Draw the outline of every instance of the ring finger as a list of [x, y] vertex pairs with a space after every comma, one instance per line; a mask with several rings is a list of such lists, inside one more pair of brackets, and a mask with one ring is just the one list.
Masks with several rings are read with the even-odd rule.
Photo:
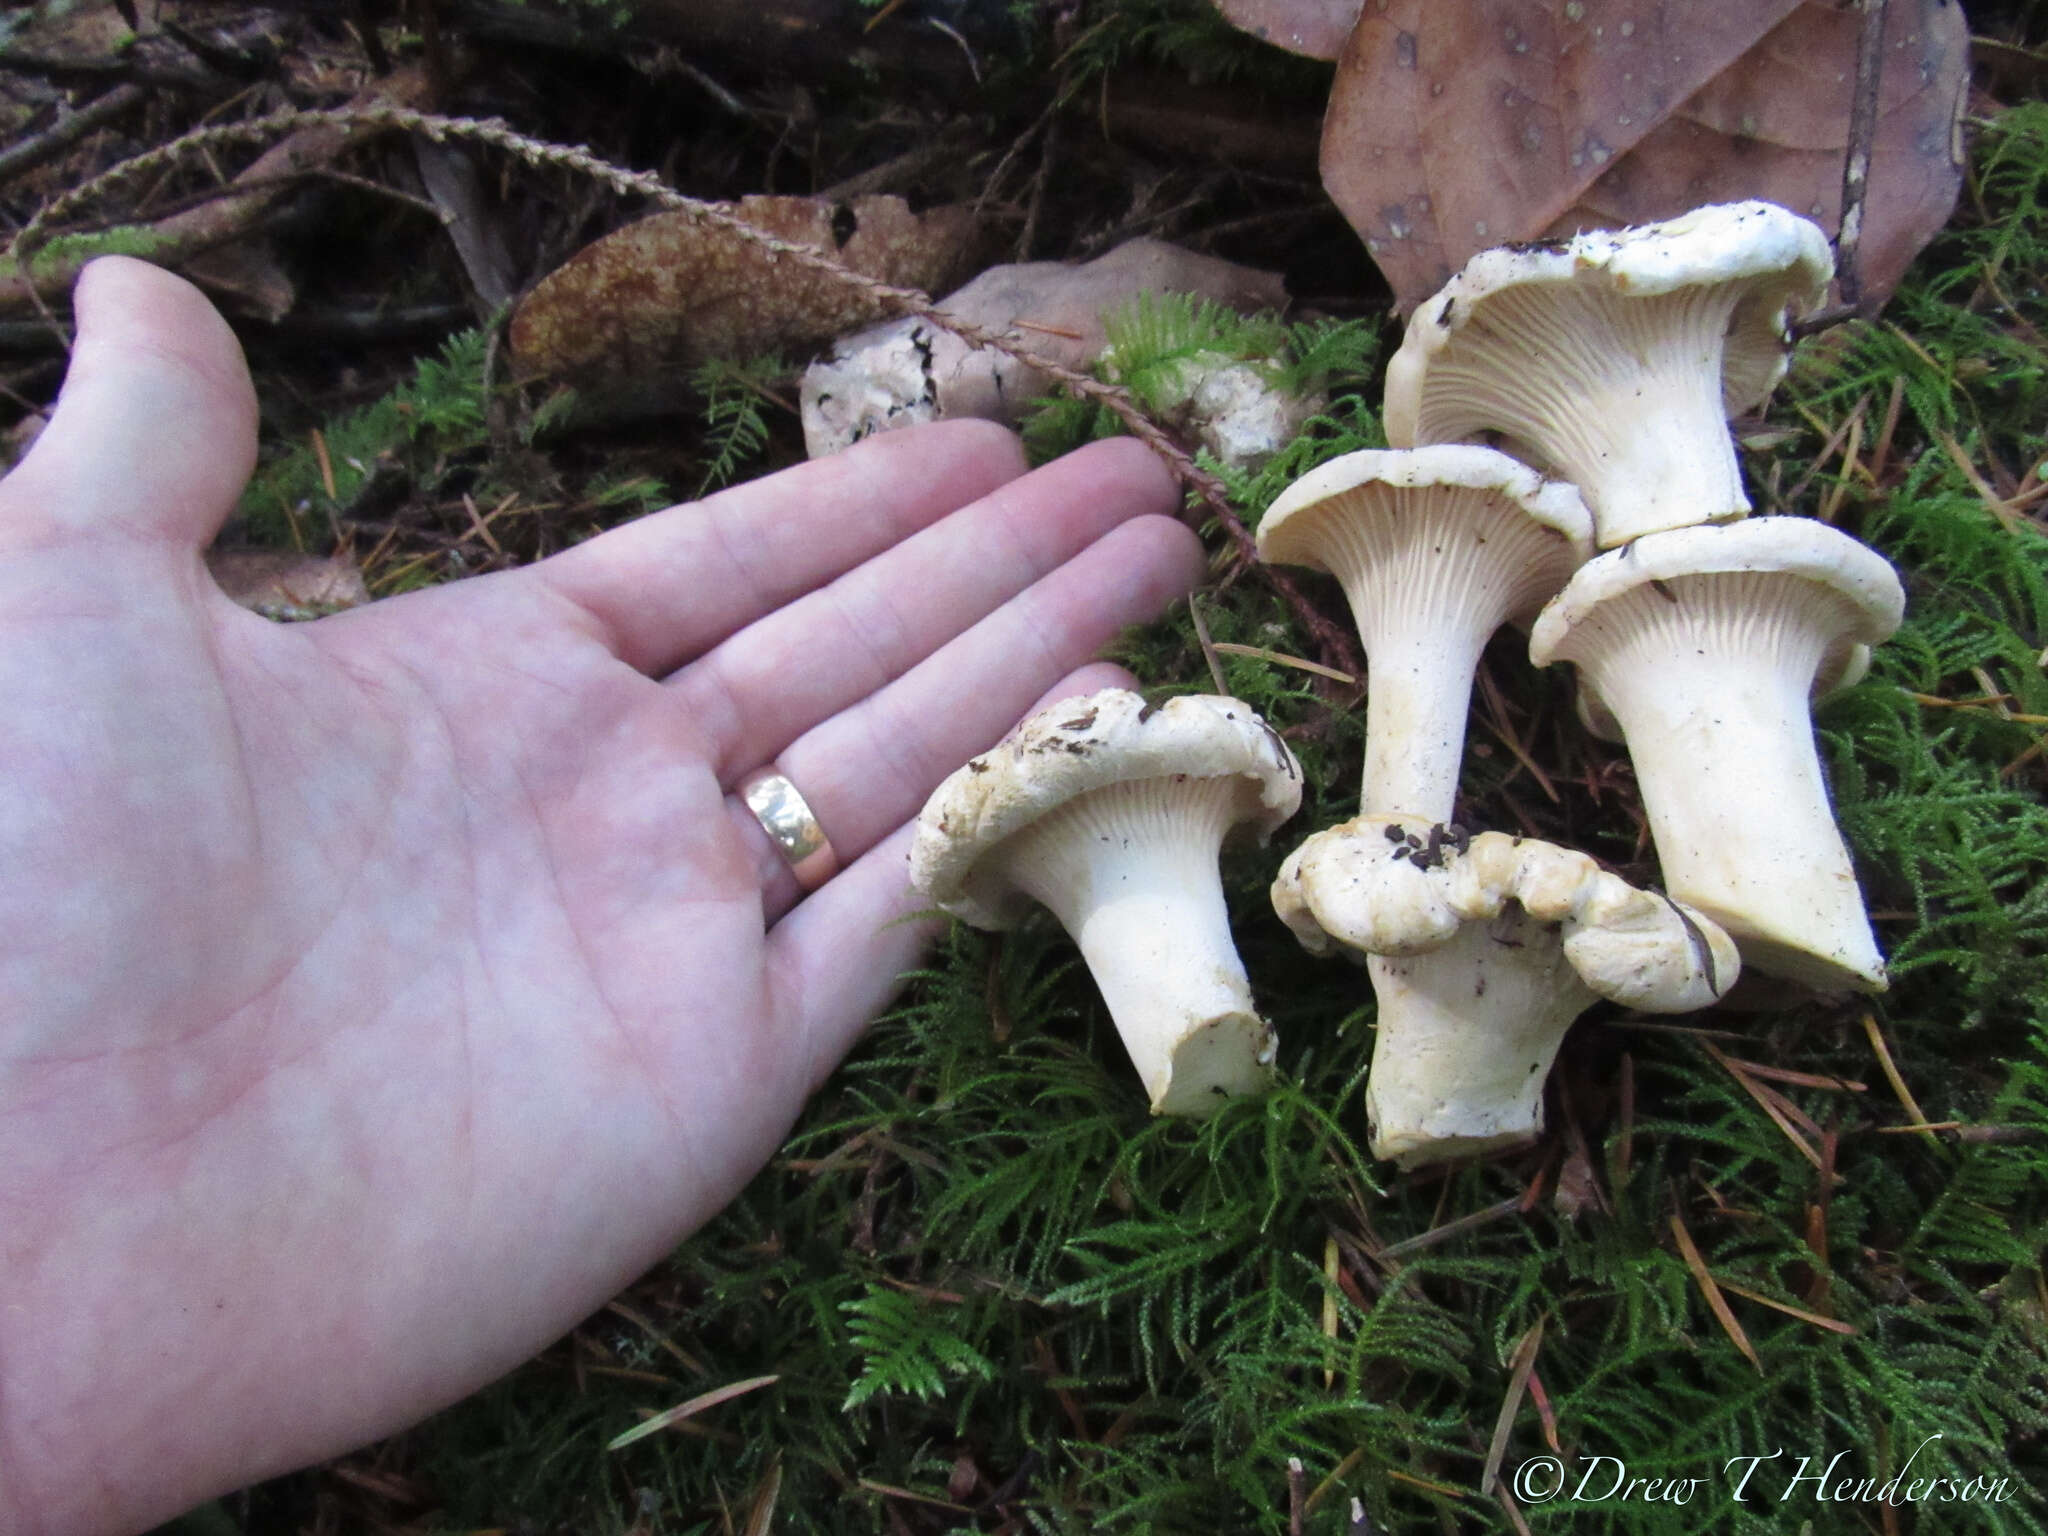
[[[775, 757], [774, 770], [797, 788], [842, 866], [914, 816], [939, 780], [993, 743], [1055, 682], [1099, 651], [1127, 625], [1152, 618], [1202, 579], [1203, 559], [1198, 541], [1176, 520], [1151, 514], [1122, 525], [881, 688], [806, 731]], [[788, 861], [743, 799], [729, 796], [728, 810], [755, 852], [770, 924], [805, 894]]]
[[1094, 444], [1013, 482], [740, 631], [673, 676], [667, 685], [712, 744], [719, 781], [730, 785], [816, 725], [889, 684], [1135, 514], [1172, 509], [1176, 489], [1154, 454], [1133, 441]]

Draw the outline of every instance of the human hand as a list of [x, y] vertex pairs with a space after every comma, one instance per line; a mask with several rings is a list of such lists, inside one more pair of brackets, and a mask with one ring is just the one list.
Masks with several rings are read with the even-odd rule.
[[[609, 533], [545, 562], [289, 627], [241, 611], [212, 586], [200, 556], [252, 467], [256, 405], [234, 338], [193, 288], [140, 262], [104, 260], [79, 284], [79, 339], [59, 410], [0, 496], [0, 1196], [0, 1529], [22, 1534], [141, 1528], [211, 1494], [374, 1438], [466, 1393], [559, 1335], [721, 1206], [758, 1167], [931, 934], [904, 879], [909, 820], [940, 777], [989, 743], [1123, 625], [1150, 617], [1202, 574], [1168, 475], [1135, 443], [1103, 443], [1027, 476], [1012, 438], [976, 422], [902, 432]], [[803, 789], [846, 868], [807, 898], [731, 787], [772, 761]]]

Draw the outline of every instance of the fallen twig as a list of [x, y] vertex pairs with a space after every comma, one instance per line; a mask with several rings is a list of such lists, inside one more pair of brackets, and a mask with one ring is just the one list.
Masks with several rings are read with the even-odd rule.
[[[851, 270], [822, 249], [770, 235], [724, 207], [677, 193], [652, 172], [629, 172], [584, 148], [530, 138], [498, 119], [450, 118], [387, 102], [337, 108], [288, 110], [236, 123], [200, 128], [112, 167], [44, 205], [16, 234], [7, 249], [19, 268], [11, 283], [26, 289], [28, 302], [41, 305], [43, 293], [67, 286], [82, 263], [77, 258], [34, 267], [34, 254], [50, 241], [53, 225], [114, 188], [169, 166], [183, 155], [299, 134], [394, 129], [417, 133], [437, 143], [455, 140], [487, 144], [535, 165], [563, 169], [722, 229], [774, 255], [857, 288], [889, 312], [918, 317], [976, 347], [988, 347], [1044, 372], [1076, 394], [1110, 410], [1130, 433], [1161, 456], [1225, 533], [1240, 564], [1258, 563], [1256, 543], [1219, 481], [1134, 404], [1126, 391], [1024, 348], [1002, 335], [950, 315], [920, 290], [888, 284]], [[1317, 610], [1284, 572], [1261, 565], [1263, 575], [1323, 650], [1327, 666], [1356, 677], [1364, 670], [1342, 629]], [[291, 141], [277, 146], [256, 163], [273, 176], [281, 167], [266, 163], [291, 152]], [[7, 284], [0, 281], [0, 305], [6, 301]]]
[[1845, 161], [1841, 217], [1837, 242], [1838, 285], [1845, 305], [1860, 310], [1863, 298], [1859, 262], [1859, 248], [1878, 109], [1883, 59], [1883, 38], [1888, 0], [1861, 0], [1862, 21], [1855, 84]]
[[58, 155], [82, 138], [143, 102], [148, 94], [142, 87], [131, 82], [114, 87], [83, 106], [63, 114], [48, 128], [20, 140], [0, 152], [0, 183]]
[[0, 311], [43, 310], [49, 300], [67, 291], [97, 249], [36, 255], [49, 241], [52, 223], [108, 189], [165, 167], [183, 155], [229, 144], [279, 139], [217, 196], [167, 217], [116, 232], [128, 237], [141, 254], [162, 262], [177, 262], [246, 234], [301, 175], [323, 167], [370, 132], [399, 125], [383, 116], [424, 93], [423, 76], [403, 71], [377, 83], [378, 101], [322, 111], [289, 113], [196, 131], [112, 167], [48, 203], [18, 231], [8, 249], [15, 270], [0, 272]]

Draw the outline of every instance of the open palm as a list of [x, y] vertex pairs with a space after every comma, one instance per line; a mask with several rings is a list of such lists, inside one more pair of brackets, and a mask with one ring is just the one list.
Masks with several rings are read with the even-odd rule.
[[[976, 424], [921, 429], [640, 521], [538, 565], [287, 628], [234, 608], [208, 580], [199, 552], [235, 499], [253, 456], [254, 401], [234, 339], [195, 290], [138, 262], [93, 266], [79, 292], [80, 337], [60, 410], [34, 451], [0, 488], [0, 1530], [136, 1529], [210, 1493], [374, 1437], [475, 1387], [562, 1331], [719, 1206], [757, 1169], [929, 934], [904, 883], [905, 823], [941, 775], [990, 742], [1124, 624], [1149, 616], [1200, 576], [1199, 548], [1170, 517], [1174, 488], [1143, 449], [1108, 443], [1027, 476], [1008, 435]], [[806, 898], [731, 787], [771, 761], [804, 790], [847, 867]]]

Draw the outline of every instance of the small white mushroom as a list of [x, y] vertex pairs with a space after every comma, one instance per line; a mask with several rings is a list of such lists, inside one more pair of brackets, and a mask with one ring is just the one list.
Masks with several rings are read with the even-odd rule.
[[[812, 459], [825, 456], [879, 431], [964, 415], [1011, 423], [1056, 386], [1051, 375], [1005, 354], [976, 347], [922, 318], [909, 317], [844, 337], [803, 375], [798, 396], [807, 452]], [[1085, 371], [1106, 346], [1105, 317], [1144, 296], [1181, 292], [1247, 312], [1286, 306], [1282, 278], [1163, 242], [1141, 237], [1081, 265], [1047, 262], [992, 266], [940, 303], [956, 319], [1011, 336], [1047, 360]]]
[[[1148, 398], [1162, 422], [1198, 444], [1226, 467], [1243, 472], [1256, 471], [1296, 437], [1310, 418], [1329, 406], [1326, 394], [1290, 394], [1275, 381], [1274, 359], [1248, 361], [1219, 352], [1203, 350], [1156, 371], [1149, 383]], [[1120, 358], [1112, 346], [1099, 359], [1102, 376], [1110, 382], [1122, 382]]]
[[1311, 837], [1285, 861], [1271, 891], [1275, 909], [1311, 953], [1339, 950], [1366, 962], [1378, 1003], [1377, 1035], [1365, 1095], [1372, 1152], [1405, 1168], [1523, 1146], [1541, 1133], [1543, 1086], [1569, 1024], [1600, 997], [1650, 1012], [1683, 1012], [1707, 1006], [1726, 992], [1740, 972], [1736, 947], [1713, 922], [1667, 898], [1634, 888], [1579, 852], [1494, 831], [1473, 836], [1415, 817], [1366, 815]]
[[1633, 760], [1667, 887], [1727, 928], [1754, 969], [1826, 990], [1883, 991], [1886, 976], [1848, 853], [1833, 818], [1811, 726], [1810, 700], [1818, 688], [1840, 684], [1902, 620], [1904, 593], [1889, 562], [1845, 534], [1810, 519], [1771, 517], [1656, 534], [1586, 564], [1544, 611], [1531, 633], [1532, 661], [1572, 661], [1620, 728]]
[[1157, 1113], [1206, 1116], [1227, 1096], [1261, 1091], [1270, 1079], [1277, 1039], [1256, 1010], [1230, 931], [1217, 860], [1227, 834], [1241, 827], [1261, 841], [1299, 807], [1302, 775], [1290, 750], [1247, 704], [1224, 696], [1180, 696], [1155, 709], [1134, 692], [1114, 689], [1055, 705], [1028, 719], [994, 751], [971, 761], [937, 788], [919, 818], [911, 859], [911, 883], [943, 908], [979, 928], [1005, 929], [1021, 921], [1033, 901], [1050, 909], [1078, 944]]
[[1786, 371], [1792, 319], [1822, 303], [1833, 272], [1832, 253], [1819, 227], [1771, 203], [1706, 206], [1664, 223], [1478, 253], [1448, 285], [1416, 309], [1387, 374], [1385, 431], [1396, 446], [1486, 439], [1576, 484], [1597, 521], [1599, 547], [1613, 548], [1650, 532], [1742, 517], [1749, 511], [1727, 417], [1760, 405]]
[[1592, 520], [1574, 489], [1488, 448], [1445, 445], [1404, 451], [1361, 451], [1333, 459], [1294, 483], [1270, 506], [1256, 533], [1261, 559], [1330, 571], [1342, 584], [1369, 661], [1363, 809], [1449, 821], [1453, 812], [1475, 669], [1488, 638], [1503, 622], [1530, 620], [1591, 553]]

